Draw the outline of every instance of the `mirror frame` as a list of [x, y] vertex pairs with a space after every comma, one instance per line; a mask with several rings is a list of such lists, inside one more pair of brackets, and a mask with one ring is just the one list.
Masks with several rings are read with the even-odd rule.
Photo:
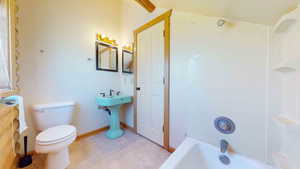
[[134, 72], [132, 71], [128, 71], [124, 70], [124, 53], [128, 53], [132, 55], [132, 62], [134, 58], [133, 57], [133, 52], [131, 52], [127, 50], [124, 50], [123, 48], [122, 53], [122, 72], [124, 73], [128, 73], [132, 74]]
[[[104, 43], [96, 41], [95, 45], [96, 43], [96, 70], [104, 71], [117, 72], [119, 71], [118, 64], [118, 48], [114, 46], [106, 44], [107, 43]], [[116, 69], [106, 69], [99, 67], [99, 59], [101, 62], [101, 58], [100, 58], [98, 50], [99, 50], [99, 45], [100, 45], [104, 46], [109, 47], [116, 50]]]

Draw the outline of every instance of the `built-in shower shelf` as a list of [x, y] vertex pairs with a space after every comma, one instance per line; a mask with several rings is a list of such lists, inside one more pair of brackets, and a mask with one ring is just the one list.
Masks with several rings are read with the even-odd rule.
[[297, 22], [299, 14], [299, 6], [298, 8], [288, 14], [281, 17], [279, 21], [278, 21], [274, 27], [273, 32], [274, 33], [275, 33], [279, 34], [288, 32], [289, 28]]
[[273, 32], [278, 34], [283, 33], [284, 33], [288, 32], [289, 28], [294, 24], [295, 24], [297, 20], [295, 19], [289, 18], [285, 18], [279, 22], [274, 28], [274, 31]]
[[296, 69], [292, 67], [286, 66], [282, 66], [274, 68], [274, 70], [282, 73], [288, 73], [296, 71]]
[[275, 116], [274, 119], [278, 122], [285, 125], [300, 125], [300, 122], [297, 120], [292, 119], [292, 118], [287, 116], [287, 115], [280, 114], [280, 115]]

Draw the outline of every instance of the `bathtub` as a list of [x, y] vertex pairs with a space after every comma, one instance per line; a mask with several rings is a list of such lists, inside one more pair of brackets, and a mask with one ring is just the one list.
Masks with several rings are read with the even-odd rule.
[[231, 161], [230, 165], [225, 165], [220, 162], [219, 159], [220, 152], [219, 148], [213, 146], [191, 138], [187, 138], [178, 148], [167, 160], [159, 169], [275, 169], [270, 166], [266, 165], [254, 160], [244, 157], [240, 155], [227, 154]]

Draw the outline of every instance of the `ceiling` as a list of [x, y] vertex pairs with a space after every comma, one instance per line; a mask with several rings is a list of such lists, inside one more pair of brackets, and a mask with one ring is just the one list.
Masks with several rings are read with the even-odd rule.
[[172, 8], [177, 10], [201, 14], [209, 16], [223, 17], [236, 20], [269, 25], [274, 24], [280, 16], [296, 8], [299, 0], [151, 0], [157, 7], [166, 8]]

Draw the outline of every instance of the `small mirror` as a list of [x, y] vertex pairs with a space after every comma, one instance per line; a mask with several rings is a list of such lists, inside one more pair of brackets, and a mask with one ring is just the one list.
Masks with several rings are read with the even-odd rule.
[[96, 42], [96, 69], [98, 70], [109, 71], [118, 72], [118, 48], [104, 43]]
[[132, 73], [133, 71], [133, 53], [127, 50], [124, 50], [123, 48], [122, 55], [122, 72], [127, 73]]

